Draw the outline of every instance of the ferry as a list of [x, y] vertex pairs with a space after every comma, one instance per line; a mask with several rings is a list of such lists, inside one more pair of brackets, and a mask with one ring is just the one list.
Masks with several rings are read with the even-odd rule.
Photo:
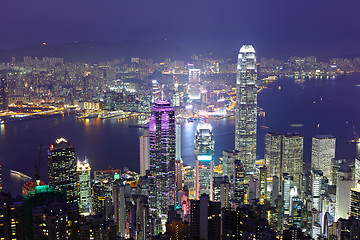
[[306, 83], [305, 79], [297, 79], [293, 81], [297, 84], [302, 84]]
[[98, 117], [98, 113], [86, 113], [82, 115], [77, 117], [78, 119], [82, 119], [97, 118]]
[[274, 81], [278, 80], [278, 77], [274, 75], [275, 76], [269, 76], [265, 78], [261, 79], [264, 81]]
[[125, 112], [121, 110], [117, 111], [109, 111], [108, 113], [104, 113], [100, 115], [100, 119], [104, 119], [116, 117], [120, 116], [125, 114]]
[[28, 176], [27, 175], [20, 172], [14, 170], [10, 170], [10, 172], [11, 174], [19, 177], [25, 179], [29, 180], [33, 178], [30, 177]]

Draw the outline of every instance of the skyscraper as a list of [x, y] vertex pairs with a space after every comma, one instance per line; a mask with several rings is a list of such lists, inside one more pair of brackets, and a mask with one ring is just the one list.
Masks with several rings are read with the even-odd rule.
[[76, 165], [75, 152], [75, 148], [68, 141], [63, 138], [59, 138], [51, 145], [48, 154], [48, 171], [49, 185], [56, 190], [61, 191], [66, 193], [66, 203], [77, 203], [77, 187], [76, 189], [77, 182]]
[[200, 73], [201, 75], [200, 69], [189, 69], [189, 97], [191, 101], [198, 100], [202, 99], [201, 98], [200, 79]]
[[265, 152], [264, 156], [265, 160], [265, 164], [268, 166], [268, 170], [269, 176], [277, 176], [279, 179], [282, 175], [282, 135], [278, 133], [270, 132], [265, 135]]
[[293, 177], [293, 181], [294, 185], [299, 191], [300, 181], [301, 176], [303, 169], [303, 136], [297, 133], [293, 133], [295, 134], [287, 134], [283, 135], [282, 151], [282, 155], [283, 173], [287, 173], [291, 175]]
[[177, 191], [182, 189], [183, 187], [183, 164], [181, 152], [181, 124], [180, 122], [176, 122], [176, 149], [175, 158], [176, 162], [175, 165], [176, 185], [176, 189]]
[[139, 137], [140, 141], [140, 176], [145, 176], [146, 174], [146, 170], [149, 170], [150, 166], [149, 167], [150, 162], [149, 157], [149, 135], [144, 135]]
[[256, 150], [257, 116], [257, 86], [256, 82], [257, 78], [256, 61], [255, 51], [252, 45], [243, 45], [240, 50], [238, 56], [237, 72], [236, 95], [236, 109], [235, 132], [235, 149], [241, 152], [241, 159], [244, 163], [245, 171], [252, 174], [255, 170], [256, 164]]
[[77, 161], [77, 170], [76, 168], [77, 176], [77, 182], [79, 201], [79, 208], [80, 214], [85, 215], [90, 215], [91, 209], [91, 198], [92, 200], [91, 191], [91, 169], [90, 165], [87, 160], [86, 158], [85, 161]]
[[265, 139], [265, 162], [269, 169], [269, 173], [271, 177], [276, 176], [281, 180], [283, 173], [287, 173], [293, 177], [294, 186], [295, 186], [299, 189], [300, 180], [300, 176], [303, 170], [303, 136], [297, 133], [293, 134], [282, 134], [270, 132], [266, 134]]
[[149, 175], [150, 194], [149, 198], [150, 210], [153, 217], [161, 218], [165, 218], [167, 214], [169, 205], [173, 205], [175, 202], [175, 126], [175, 112], [168, 101], [162, 100], [158, 100], [152, 108], [149, 124], [150, 150], [150, 177]]
[[195, 198], [198, 200], [203, 193], [209, 195], [211, 201], [212, 200], [213, 172], [214, 163], [213, 162], [214, 146], [214, 142], [212, 130], [212, 126], [208, 123], [199, 123], [196, 128], [195, 142], [194, 145], [195, 167]]
[[330, 182], [331, 180], [331, 169], [332, 161], [335, 157], [335, 153], [336, 139], [333, 135], [329, 134], [318, 134], [312, 138], [312, 145], [311, 166], [312, 168], [317, 169], [322, 171], [325, 177], [327, 177]]
[[8, 109], [8, 90], [7, 79], [4, 77], [0, 77], [0, 111], [4, 111]]

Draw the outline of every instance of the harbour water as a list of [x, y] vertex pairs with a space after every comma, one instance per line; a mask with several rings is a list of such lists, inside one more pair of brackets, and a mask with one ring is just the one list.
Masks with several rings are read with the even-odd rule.
[[[47, 149], [56, 138], [63, 137], [70, 141], [75, 148], [77, 156], [82, 160], [86, 155], [93, 169], [122, 168], [127, 167], [131, 170], [139, 171], [139, 136], [147, 133], [147, 129], [127, 127], [137, 122], [134, 118], [117, 122], [117, 118], [107, 119], [89, 119], [77, 120], [75, 114], [48, 118], [25, 121], [21, 121], [0, 125], [0, 159], [3, 169], [3, 184], [6, 191], [10, 191], [14, 194], [20, 194], [23, 180], [15, 176], [10, 176], [10, 170], [15, 170], [30, 176], [34, 176], [34, 167], [39, 159], [39, 146], [43, 143], [40, 172], [40, 176], [47, 182]], [[346, 142], [353, 139], [353, 135], [351, 122], [354, 121], [355, 126], [360, 132], [360, 113], [358, 105], [360, 101], [360, 75], [343, 75], [335, 79], [308, 79], [302, 84], [296, 84], [293, 79], [280, 79], [272, 83], [258, 94], [258, 106], [264, 109], [266, 117], [258, 117], [258, 135], [257, 154], [259, 159], [264, 157], [264, 135], [271, 130], [283, 133], [298, 132], [304, 135], [304, 160], [309, 163], [311, 152], [311, 137], [318, 133], [332, 133], [337, 139], [336, 158], [355, 158], [358, 153], [357, 146]], [[213, 127], [215, 143], [215, 162], [221, 156], [223, 150], [232, 150], [234, 146], [234, 117], [218, 120], [209, 120]], [[182, 121], [182, 155], [185, 164], [193, 165], [193, 145], [196, 126], [199, 121], [188, 122]]]

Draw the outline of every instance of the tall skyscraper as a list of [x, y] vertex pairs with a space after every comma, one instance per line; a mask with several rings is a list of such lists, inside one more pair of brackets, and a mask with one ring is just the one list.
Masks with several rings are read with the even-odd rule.
[[283, 135], [282, 151], [282, 155], [283, 173], [289, 173], [293, 178], [293, 185], [299, 190], [301, 175], [303, 171], [303, 136], [297, 133], [292, 134], [287, 134]]
[[48, 171], [49, 185], [56, 190], [61, 191], [66, 193], [66, 203], [77, 203], [77, 180], [76, 167], [75, 148], [68, 141], [63, 138], [59, 138], [51, 145], [48, 154]]
[[189, 69], [189, 97], [191, 101], [198, 100], [202, 99], [201, 98], [200, 79], [200, 73], [201, 75], [200, 69]]
[[237, 72], [236, 95], [236, 109], [235, 132], [235, 149], [241, 152], [241, 160], [243, 161], [246, 173], [252, 173], [255, 171], [256, 163], [256, 153], [257, 119], [257, 86], [256, 82], [257, 78], [256, 59], [254, 47], [250, 45], [243, 45], [240, 50], [238, 56]]
[[162, 218], [166, 217], [168, 210], [168, 206], [175, 204], [175, 123], [175, 111], [168, 101], [162, 100], [158, 100], [152, 108], [149, 124], [150, 150], [150, 174], [149, 178], [150, 192], [149, 200], [150, 210], [153, 217]]
[[182, 139], [181, 130], [181, 124], [180, 122], [176, 122], [176, 156], [175, 156], [177, 160], [178, 160], [182, 159], [181, 144]]
[[79, 205], [79, 210], [81, 215], [90, 215], [91, 211], [91, 201], [92, 197], [91, 192], [91, 169], [90, 165], [87, 160], [86, 158], [85, 161], [77, 161], [77, 166], [76, 170], [77, 174], [77, 185], [78, 189]]
[[195, 198], [198, 200], [203, 193], [207, 194], [212, 201], [213, 183], [213, 170], [214, 164], [213, 160], [214, 150], [214, 140], [212, 130], [212, 126], [208, 123], [199, 123], [197, 126], [196, 131], [194, 147], [195, 165]]
[[267, 164], [269, 176], [277, 176], [279, 179], [282, 175], [282, 135], [278, 133], [270, 132], [265, 135], [265, 153], [264, 155], [265, 161], [266, 166]]
[[294, 186], [299, 190], [300, 182], [300, 177], [303, 170], [303, 136], [297, 133], [293, 134], [282, 134], [270, 132], [265, 135], [265, 162], [269, 169], [268, 173], [272, 176], [270, 177], [277, 176], [280, 180], [284, 173], [288, 173], [289, 175], [293, 177]]
[[8, 109], [8, 90], [7, 79], [4, 77], [0, 77], [0, 111], [4, 111]]
[[145, 176], [146, 174], [146, 170], [149, 170], [150, 168], [150, 157], [149, 152], [150, 154], [149, 143], [149, 135], [144, 135], [139, 137], [140, 141], [140, 176]]
[[329, 134], [321, 134], [314, 136], [312, 139], [312, 145], [311, 166], [312, 168], [317, 169], [322, 171], [325, 177], [327, 177], [330, 182], [331, 180], [331, 169], [332, 161], [335, 157], [335, 153], [336, 139], [333, 135]]
[[181, 134], [181, 124], [180, 122], [176, 122], [176, 150], [175, 157], [176, 161], [175, 165], [176, 185], [176, 189], [177, 191], [182, 189], [183, 187], [184, 178], [183, 171], [183, 164], [181, 152], [181, 139], [182, 141]]

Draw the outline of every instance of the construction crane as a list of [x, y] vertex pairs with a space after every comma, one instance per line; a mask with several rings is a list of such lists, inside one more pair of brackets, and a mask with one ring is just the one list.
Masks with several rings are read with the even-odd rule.
[[360, 143], [359, 138], [358, 132], [357, 134], [355, 127], [354, 122], [353, 120], [352, 122], [353, 134], [354, 138], [353, 142], [358, 143]]
[[36, 181], [40, 181], [40, 175], [39, 170], [42, 157], [42, 144], [40, 144], [39, 155], [38, 162], [35, 166], [35, 179]]

